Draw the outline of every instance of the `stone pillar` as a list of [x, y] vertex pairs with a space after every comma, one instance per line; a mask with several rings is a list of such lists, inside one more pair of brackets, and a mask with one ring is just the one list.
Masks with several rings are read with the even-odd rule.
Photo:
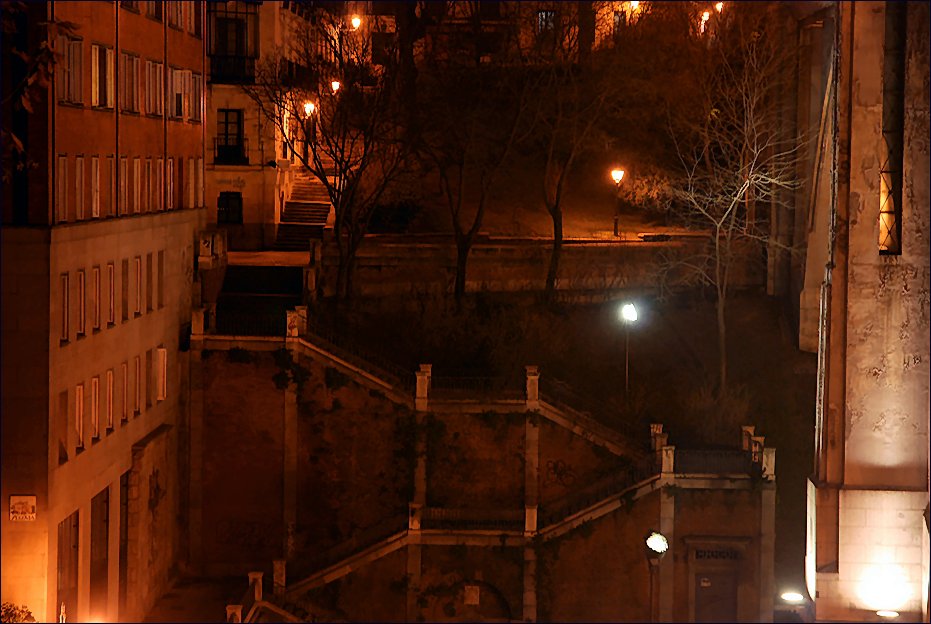
[[263, 597], [263, 572], [259, 571], [253, 571], [248, 573], [249, 586], [252, 587], [254, 591], [254, 598], [256, 602], [261, 601]]
[[[669, 551], [659, 562], [658, 605], [658, 621], [665, 622], [673, 621], [673, 611], [675, 592], [674, 581], [675, 561], [677, 557], [674, 531], [675, 523], [675, 497], [665, 488], [661, 488], [660, 493], [660, 526], [659, 531], [668, 539]], [[672, 457], [674, 453], [674, 447], [668, 446], [663, 449], [664, 453], [664, 475], [666, 471], [666, 456]], [[669, 464], [670, 472], [672, 472], [672, 462], [670, 458]], [[670, 474], [670, 481], [674, 483], [675, 477]]]
[[525, 418], [525, 443], [524, 447], [525, 489], [525, 535], [531, 535], [537, 532], [538, 525], [538, 519], [537, 515], [539, 503], [539, 427], [534, 416], [528, 414]]
[[[763, 622], [772, 622], [774, 610], [775, 580], [774, 562], [775, 558], [775, 503], [776, 489], [774, 484], [770, 483], [761, 490], [760, 543], [760, 558], [759, 562], [760, 578], [760, 599], [758, 621]], [[766, 455], [772, 456], [774, 461], [774, 449], [766, 449]]]
[[296, 306], [294, 310], [286, 310], [287, 327], [286, 332], [286, 337], [298, 337], [304, 335], [306, 331], [307, 310], [306, 306]]
[[752, 450], [752, 438], [755, 433], [755, 426], [747, 425], [741, 426], [741, 450], [748, 451]]
[[[297, 512], [298, 484], [298, 405], [297, 388], [295, 383], [290, 382], [285, 389], [283, 413], [284, 428], [283, 445], [283, 512], [284, 524], [283, 549], [284, 559], [290, 559], [294, 554]], [[292, 352], [292, 357], [297, 358], [297, 354]]]
[[754, 436], [751, 439], [752, 461], [761, 465], [763, 457], [762, 457], [765, 444], [765, 436]]
[[664, 425], [660, 423], [653, 423], [650, 425], [651, 445], [654, 455], [654, 467], [661, 467], [663, 459], [662, 450], [666, 445], [668, 440], [668, 434], [663, 432]]
[[427, 411], [428, 407], [428, 401], [430, 386], [430, 382], [432, 374], [432, 364], [420, 364], [419, 370], [416, 373], [416, 384], [415, 409], [420, 412]]
[[537, 619], [537, 593], [536, 588], [537, 578], [537, 558], [535, 549], [532, 545], [528, 545], [524, 549], [523, 584], [523, 599], [522, 620], [525, 622], [535, 622]]
[[775, 479], [775, 472], [776, 450], [775, 448], [768, 447], [763, 450], [762, 469], [764, 478]]
[[415, 622], [420, 620], [421, 613], [421, 609], [418, 603], [422, 573], [422, 546], [418, 543], [409, 543], [406, 549], [407, 553], [407, 567], [406, 571], [407, 583], [407, 622]]
[[273, 591], [275, 596], [279, 598], [284, 595], [286, 586], [286, 560], [282, 559], [277, 559], [273, 561]]
[[201, 336], [205, 334], [205, 325], [206, 307], [199, 307], [192, 310], [192, 315], [191, 330], [192, 336]]
[[242, 605], [226, 605], [226, 623], [235, 623], [237, 624], [242, 622]]
[[525, 367], [526, 375], [526, 409], [531, 410], [535, 410], [539, 408], [539, 379], [540, 375], [538, 366], [534, 365], [529, 365]]
[[409, 512], [408, 529], [412, 531], [419, 531], [422, 525], [423, 505], [418, 502], [409, 503]]
[[666, 445], [662, 447], [661, 451], [662, 455], [661, 468], [661, 474], [665, 477], [672, 477], [674, 473], [675, 446]]

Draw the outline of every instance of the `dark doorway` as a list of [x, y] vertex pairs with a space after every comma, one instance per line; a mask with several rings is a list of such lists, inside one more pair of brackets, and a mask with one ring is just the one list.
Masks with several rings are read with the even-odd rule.
[[79, 558], [79, 512], [75, 511], [58, 525], [57, 576], [57, 607], [61, 616], [62, 609], [66, 617], [74, 618], [77, 614], [77, 593]]
[[102, 619], [106, 617], [108, 597], [108, 547], [109, 525], [109, 487], [103, 490], [94, 497], [91, 502], [91, 528], [89, 594], [89, 614], [92, 619]]
[[695, 622], [737, 622], [737, 589], [736, 574], [732, 572], [708, 572], [695, 574]]

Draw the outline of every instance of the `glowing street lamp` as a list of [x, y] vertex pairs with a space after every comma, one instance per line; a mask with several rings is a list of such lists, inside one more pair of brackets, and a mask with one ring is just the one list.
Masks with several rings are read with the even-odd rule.
[[353, 30], [357, 30], [360, 28], [362, 20], [361, 19], [358, 15], [353, 15], [350, 21]]
[[[631, 324], [635, 323], [638, 319], [638, 313], [636, 307], [633, 303], [624, 303], [619, 310], [619, 318], [624, 323], [625, 331], [625, 398], [627, 397], [629, 389], [629, 329]], [[649, 539], [656, 535], [663, 536], [657, 533], [653, 533], [648, 540], [648, 547], [653, 548], [649, 543]], [[658, 543], [654, 540], [654, 545]]]
[[303, 103], [303, 107], [305, 118], [311, 116], [316, 110], [316, 106], [313, 102], [307, 101]]
[[715, 10], [720, 14], [723, 10], [724, 6], [724, 2], [717, 2], [714, 6]]
[[892, 610], [880, 610], [875, 613], [882, 618], [888, 620], [894, 619], [899, 617], [899, 612]]
[[629, 2], [629, 6], [632, 11], [636, 11], [639, 7], [639, 1], [635, 0], [633, 0]]
[[619, 237], [619, 206], [620, 198], [619, 191], [620, 185], [625, 175], [625, 170], [618, 168], [614, 168], [611, 172], [611, 177], [615, 184], [616, 190], [614, 223], [613, 232], [615, 237]]
[[786, 591], [781, 594], [781, 599], [786, 602], [792, 604], [801, 604], [804, 600], [804, 596], [800, 593], [796, 591]]
[[710, 18], [710, 11], [703, 11], [701, 18], [700, 27], [700, 31], [703, 35], [705, 32], [707, 27], [707, 23]]
[[656, 621], [654, 600], [655, 588], [655, 578], [657, 569], [660, 561], [669, 549], [669, 543], [667, 538], [663, 534], [656, 531], [650, 531], [647, 535], [644, 541], [647, 561], [649, 566], [650, 576], [650, 593], [649, 597], [650, 621]]
[[331, 82], [331, 88], [334, 94], [340, 90], [341, 86], [340, 80], [339, 82], [335, 80]]

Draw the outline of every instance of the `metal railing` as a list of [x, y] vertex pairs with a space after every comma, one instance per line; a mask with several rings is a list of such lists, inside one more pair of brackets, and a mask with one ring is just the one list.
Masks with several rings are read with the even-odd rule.
[[354, 366], [390, 383], [400, 390], [413, 392], [415, 381], [413, 372], [382, 356], [374, 353], [360, 346], [351, 339], [331, 329], [308, 320], [307, 331], [312, 342], [321, 343], [320, 345]]
[[213, 144], [213, 158], [215, 164], [238, 165], [249, 165], [249, 157], [248, 138], [236, 135], [214, 137]]
[[431, 376], [430, 398], [448, 399], [463, 398], [487, 398], [491, 396], [500, 399], [504, 398], [520, 400], [526, 397], [523, 390], [518, 388], [506, 377], [448, 376]]
[[284, 314], [271, 312], [264, 313], [236, 311], [218, 308], [216, 320], [216, 329], [214, 333], [222, 335], [243, 336], [284, 336], [286, 329], [286, 318]]
[[611, 402], [602, 403], [583, 396], [573, 390], [567, 383], [541, 373], [539, 385], [540, 398], [568, 414], [577, 414], [592, 419], [598, 424], [610, 430], [616, 435], [636, 436], [638, 432], [638, 423], [632, 422], [625, 418], [627, 412], [623, 407]]
[[425, 507], [422, 511], [421, 528], [426, 529], [441, 529], [452, 530], [456, 529], [469, 530], [478, 530], [482, 529], [495, 530], [522, 530], [525, 522], [523, 509], [474, 509]]
[[210, 54], [210, 81], [214, 83], [237, 84], [252, 84], [255, 80], [255, 68], [256, 58], [242, 55]]
[[722, 450], [694, 450], [677, 448], [675, 452], [674, 465], [674, 472], [678, 474], [713, 474], [717, 475], [730, 474], [744, 474], [748, 475], [761, 474], [762, 468], [760, 464], [753, 461], [753, 455], [751, 451], [720, 449]]

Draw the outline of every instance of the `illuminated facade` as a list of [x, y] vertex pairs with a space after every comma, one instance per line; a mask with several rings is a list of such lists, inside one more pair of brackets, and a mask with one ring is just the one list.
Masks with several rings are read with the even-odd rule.
[[[819, 352], [818, 394], [814, 472], [809, 487], [806, 577], [819, 620], [874, 621], [879, 617], [897, 617], [899, 621], [928, 621], [929, 540], [928, 536], [929, 432], [929, 226], [929, 9], [924, 3], [842, 2], [827, 6], [813, 29], [826, 28], [808, 61], [813, 85], [827, 85], [828, 93], [809, 124], [821, 141], [817, 144], [804, 281], [801, 297], [800, 346]], [[812, 103], [822, 96], [813, 88]]]
[[26, 2], [15, 34], [4, 34], [3, 106], [22, 72], [7, 46], [34, 51], [51, 34], [45, 22], [71, 22], [76, 28], [50, 40], [59, 58], [51, 83], [29, 112], [4, 110], [33, 164], [4, 180], [2, 244], [3, 367], [2, 371], [2, 502], [10, 508], [2, 514], [2, 600], [26, 606], [39, 621], [138, 621], [166, 589], [182, 548], [183, 515], [179, 440], [184, 428], [187, 385], [186, 341], [195, 291], [196, 234], [203, 224], [204, 84], [203, 2]]

